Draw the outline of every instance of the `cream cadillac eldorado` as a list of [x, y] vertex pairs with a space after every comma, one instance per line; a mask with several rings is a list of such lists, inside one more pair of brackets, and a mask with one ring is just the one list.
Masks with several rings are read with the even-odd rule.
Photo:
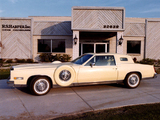
[[33, 94], [38, 95], [43, 95], [48, 93], [52, 87], [57, 86], [68, 86], [85, 84], [106, 83], [118, 83], [122, 82], [129, 88], [136, 88], [140, 83], [141, 79], [147, 78], [151, 78], [156, 77], [156, 73], [153, 66], [149, 65], [135, 64], [130, 56], [126, 55], [116, 54], [106, 54], [108, 53], [101, 54], [97, 54], [89, 53], [81, 56], [71, 62], [63, 63], [55, 62], [51, 63], [37, 64], [33, 64], [23, 65], [13, 66], [10, 71], [10, 80], [8, 80], [8, 84], [11, 84], [15, 86], [23, 86], [28, 87]]

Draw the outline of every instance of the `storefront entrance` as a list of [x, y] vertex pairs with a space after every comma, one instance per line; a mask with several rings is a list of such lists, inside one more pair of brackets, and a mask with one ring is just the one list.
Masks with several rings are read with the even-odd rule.
[[[85, 53], [108, 53], [110, 52], [115, 53], [112, 51], [116, 49], [116, 37], [117, 33], [115, 32], [86, 32], [82, 31], [84, 32], [79, 32], [79, 47], [78, 45], [79, 52], [79, 56]], [[112, 48], [110, 47], [111, 45], [112, 47]]]
[[80, 55], [81, 55], [85, 53], [104, 53], [109, 52], [109, 43], [108, 42], [106, 43], [80, 43]]

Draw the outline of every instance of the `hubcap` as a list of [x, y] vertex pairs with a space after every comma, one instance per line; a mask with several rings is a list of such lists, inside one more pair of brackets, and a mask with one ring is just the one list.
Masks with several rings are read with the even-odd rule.
[[136, 75], [131, 75], [129, 78], [129, 82], [130, 86], [134, 87], [137, 86], [139, 81], [139, 77]]
[[59, 77], [60, 79], [64, 81], [68, 81], [71, 77], [71, 75], [70, 71], [66, 70], [64, 70], [60, 72]]
[[40, 79], [36, 81], [34, 85], [34, 87], [35, 91], [39, 94], [42, 94], [48, 91], [49, 87], [49, 84], [47, 80], [45, 79]]

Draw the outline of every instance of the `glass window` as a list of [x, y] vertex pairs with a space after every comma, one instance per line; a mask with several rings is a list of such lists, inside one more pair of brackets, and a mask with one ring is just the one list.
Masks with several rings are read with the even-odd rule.
[[86, 53], [94, 53], [94, 44], [83, 44], [83, 54]]
[[65, 52], [65, 40], [52, 40], [52, 52]]
[[94, 55], [87, 54], [85, 55], [83, 55], [72, 61], [72, 63], [78, 64], [82, 65], [84, 63]]
[[57, 40], [53, 39], [55, 40], [47, 39], [39, 39], [38, 42], [38, 52], [65, 52], [65, 40]]
[[96, 44], [96, 53], [104, 53], [105, 51], [105, 44]]
[[46, 39], [44, 40], [38, 40], [38, 52], [51, 52], [51, 40]]
[[95, 63], [95, 66], [110, 66], [115, 65], [115, 61], [114, 56], [109, 55], [107, 56], [96, 56], [91, 59], [85, 66], [90, 66], [90, 64]]
[[121, 56], [120, 61], [128, 61], [128, 59], [126, 58], [122, 58]]
[[140, 54], [141, 50], [141, 41], [127, 41], [127, 53], [131, 53]]

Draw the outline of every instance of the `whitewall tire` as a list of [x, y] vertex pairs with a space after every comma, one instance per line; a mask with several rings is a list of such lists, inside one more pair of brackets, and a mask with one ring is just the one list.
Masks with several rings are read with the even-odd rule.
[[131, 73], [128, 75], [127, 76], [125, 80], [125, 83], [126, 87], [131, 88], [135, 88], [139, 86], [140, 82], [140, 78], [139, 74], [135, 73]]
[[47, 94], [50, 90], [51, 88], [51, 84], [48, 78], [46, 77], [36, 77], [31, 81], [30, 88], [31, 92], [36, 95], [43, 95]]
[[75, 72], [73, 68], [69, 66], [65, 65], [63, 66], [61, 66], [57, 68], [54, 74], [54, 78], [56, 83], [61, 86], [68, 86], [72, 84], [74, 82], [75, 78]]

